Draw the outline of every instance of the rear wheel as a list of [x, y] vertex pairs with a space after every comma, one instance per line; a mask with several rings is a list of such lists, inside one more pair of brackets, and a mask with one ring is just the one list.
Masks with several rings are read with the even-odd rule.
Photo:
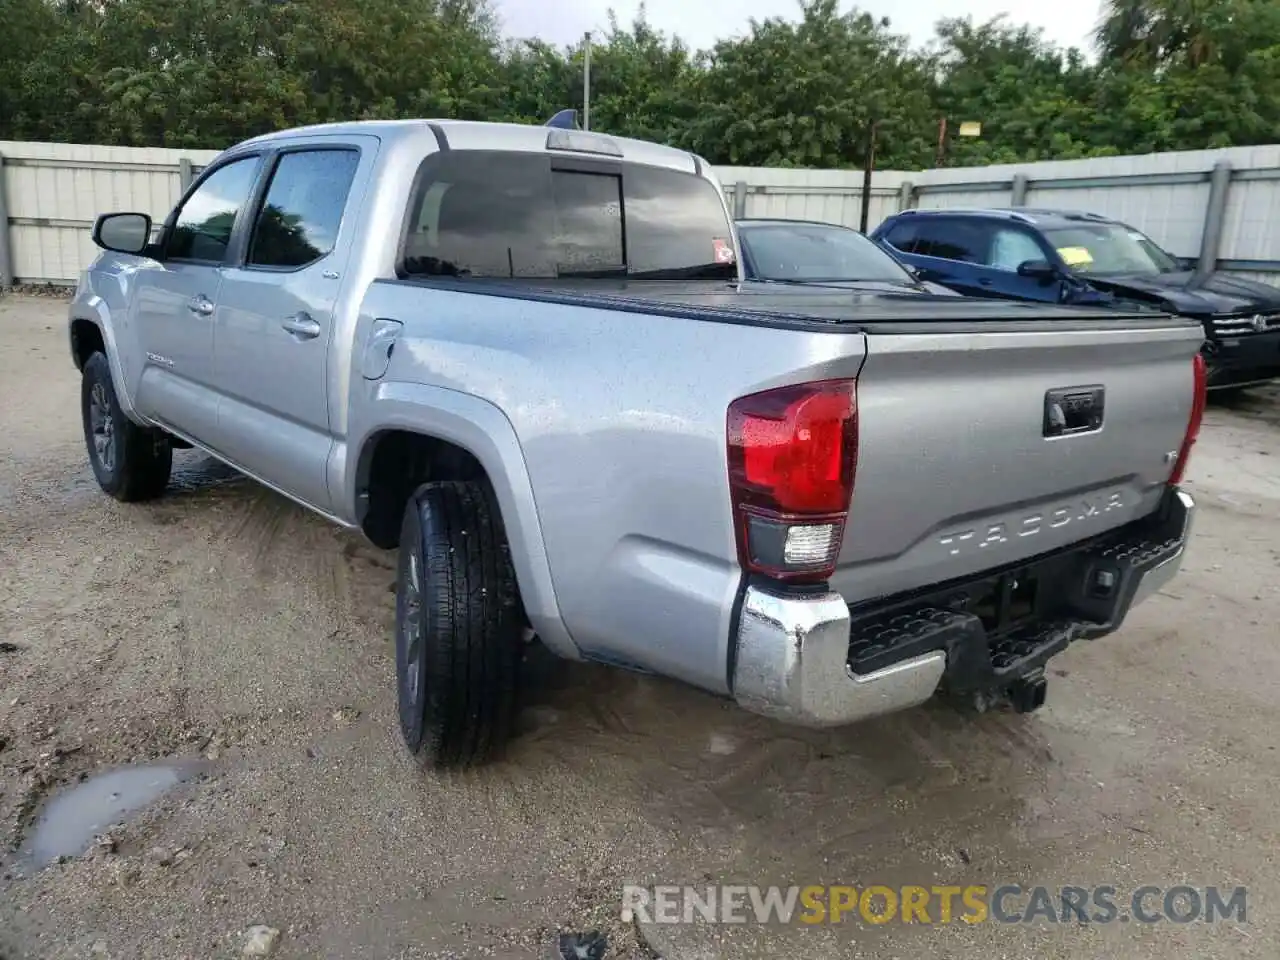
[[163, 493], [168, 484], [172, 465], [172, 447], [163, 433], [137, 425], [122, 412], [114, 389], [107, 357], [96, 351], [83, 366], [81, 398], [83, 428], [89, 460], [96, 478], [103, 491], [119, 500], [128, 502], [154, 499]]
[[470, 766], [484, 761], [496, 754], [510, 738], [517, 697], [517, 677], [522, 655], [523, 617], [500, 518], [485, 486], [474, 482], [432, 482], [419, 487], [406, 506], [400, 538], [396, 611], [396, 649], [399, 714], [402, 733], [410, 751], [435, 768]]

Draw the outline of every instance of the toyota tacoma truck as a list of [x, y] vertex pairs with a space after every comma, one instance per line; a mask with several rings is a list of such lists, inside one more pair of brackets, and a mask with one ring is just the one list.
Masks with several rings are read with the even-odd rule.
[[1046, 662], [1074, 641], [1115, 632], [1129, 610], [1176, 574], [1187, 543], [1195, 503], [1180, 485], [1201, 421], [1205, 387], [1199, 324], [1163, 315], [901, 293], [744, 283], [734, 227], [714, 174], [702, 159], [677, 149], [567, 128], [409, 119], [319, 126], [269, 134], [232, 146], [204, 168], [158, 230], [143, 213], [102, 214], [92, 232], [103, 251], [82, 277], [68, 316], [88, 458], [101, 489], [121, 501], [144, 501], [166, 490], [174, 448], [195, 447], [398, 556], [395, 631], [399, 725], [409, 749], [433, 767], [475, 764], [509, 740], [531, 642], [562, 656], [668, 676], [794, 725], [840, 726], [946, 695], [964, 704], [1031, 710], [1044, 702]]

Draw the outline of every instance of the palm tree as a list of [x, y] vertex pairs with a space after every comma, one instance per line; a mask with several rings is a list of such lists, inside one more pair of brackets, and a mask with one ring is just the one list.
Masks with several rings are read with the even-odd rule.
[[1126, 60], [1156, 67], [1179, 61], [1195, 68], [1214, 60], [1217, 53], [1214, 25], [1231, 19], [1232, 9], [1240, 0], [1105, 0], [1103, 17], [1094, 32], [1094, 40], [1104, 59]]

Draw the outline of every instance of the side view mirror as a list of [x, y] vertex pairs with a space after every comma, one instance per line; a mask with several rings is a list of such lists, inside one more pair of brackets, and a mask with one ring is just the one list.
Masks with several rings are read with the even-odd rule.
[[1042, 282], [1048, 282], [1058, 277], [1058, 270], [1045, 259], [1023, 261], [1017, 268], [1017, 275], [1038, 280]]
[[132, 254], [139, 254], [146, 250], [150, 242], [152, 230], [152, 221], [150, 216], [143, 213], [124, 212], [100, 215], [95, 222], [92, 233], [92, 238], [95, 244], [108, 251]]

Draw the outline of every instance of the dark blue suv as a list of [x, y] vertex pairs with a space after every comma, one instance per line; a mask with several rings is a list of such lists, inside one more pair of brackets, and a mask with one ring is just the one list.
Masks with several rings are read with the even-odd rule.
[[1241, 387], [1280, 378], [1280, 289], [1264, 283], [1215, 272], [1200, 273], [1168, 253], [1141, 232], [1121, 222], [1095, 214], [1061, 210], [1020, 208], [910, 210], [891, 216], [872, 232], [872, 239], [915, 270], [921, 279], [945, 286], [963, 295], [1070, 304], [1112, 303], [1127, 310], [1139, 305], [1201, 321], [1206, 332], [1205, 352], [1211, 389]]

